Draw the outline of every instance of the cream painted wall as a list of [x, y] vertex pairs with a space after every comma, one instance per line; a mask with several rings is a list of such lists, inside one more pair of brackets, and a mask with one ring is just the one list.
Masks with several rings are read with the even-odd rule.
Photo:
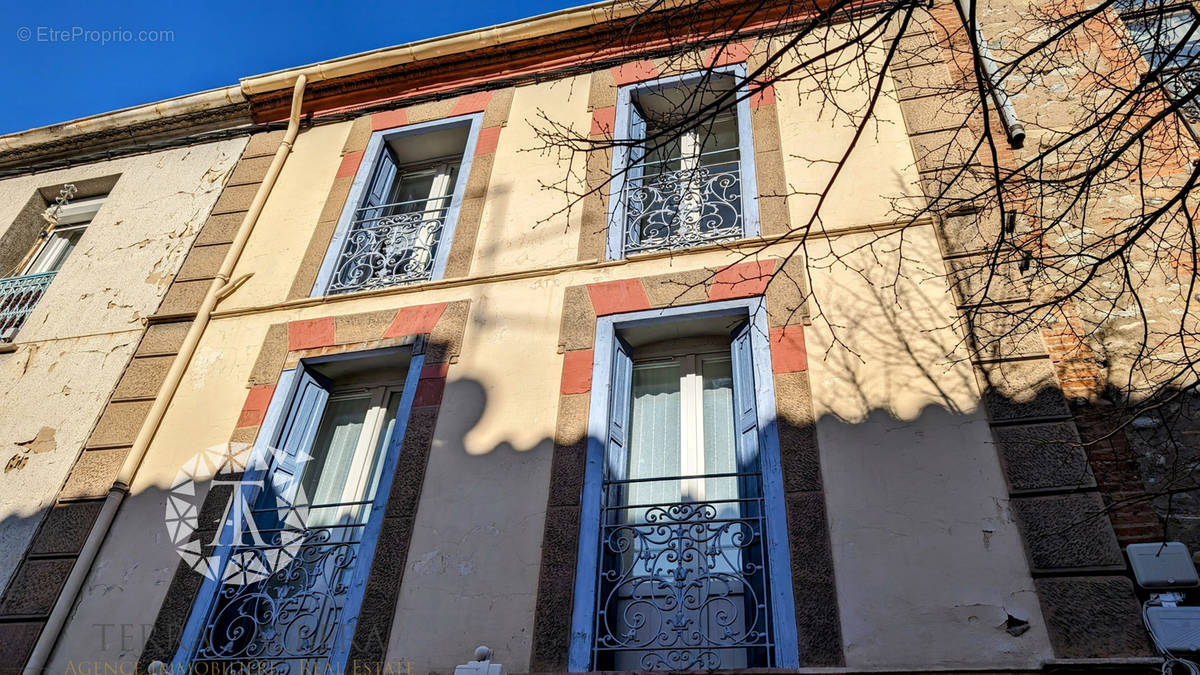
[[[548, 127], [539, 114], [567, 126], [583, 137], [590, 131], [591, 114], [588, 108], [589, 76], [582, 76], [516, 88], [508, 121], [500, 135], [493, 165], [486, 204], [472, 268], [472, 277], [575, 262], [582, 208], [571, 204], [560, 183], [568, 177], [566, 189], [573, 195], [583, 192], [584, 166], [579, 156], [571, 163], [569, 154], [542, 150], [546, 140], [537, 132]], [[566, 215], [570, 204], [570, 220]]]
[[[153, 313], [184, 258], [245, 145], [243, 138], [135, 156], [0, 181], [0, 226], [7, 228], [38, 187], [119, 174], [119, 179], [79, 243], [17, 336], [18, 351], [0, 356], [0, 411], [0, 465], [17, 455], [27, 457], [24, 467], [0, 474], [0, 588], [6, 585], [23, 555], [45, 509], [52, 503], [138, 342], [145, 317]], [[23, 443], [33, 440], [44, 427], [53, 432], [53, 447], [42, 452], [27, 452]]]
[[[890, 74], [884, 78], [882, 91], [875, 104], [873, 119], [869, 122], [829, 192], [813, 229], [830, 231], [896, 219], [923, 200], [911, 147]], [[776, 96], [792, 227], [802, 227], [812, 218], [819, 198], [854, 136], [855, 128], [871, 94], [869, 89], [839, 92], [838, 104], [846, 110], [857, 111], [853, 118], [835, 112], [830, 103], [812, 91], [812, 83], [785, 78], [774, 85]], [[786, 69], [796, 64], [795, 55], [789, 54], [781, 59], [780, 68]], [[882, 54], [872, 52], [875, 62], [882, 63]], [[862, 69], [864, 62], [856, 62], [846, 67]]]
[[[1007, 508], [1007, 490], [973, 376], [953, 323], [955, 316], [933, 230], [924, 226], [903, 232], [903, 250], [908, 260], [896, 267], [901, 234], [847, 236], [811, 246], [814, 295], [821, 312], [806, 333], [822, 472], [829, 518], [847, 667], [891, 668], [1037, 667], [1052, 654], [1018, 529]], [[1030, 630], [1014, 638], [1003, 629], [1008, 613], [1032, 623]], [[831, 260], [830, 253], [846, 256], [840, 261]]]

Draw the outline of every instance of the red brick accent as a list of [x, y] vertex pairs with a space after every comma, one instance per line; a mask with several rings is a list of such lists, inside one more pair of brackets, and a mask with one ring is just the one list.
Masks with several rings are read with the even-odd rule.
[[643, 310], [651, 307], [640, 280], [635, 279], [588, 284], [587, 288], [596, 316], [602, 316], [625, 312]]
[[354, 176], [357, 172], [362, 159], [364, 155], [363, 151], [349, 153], [343, 157], [341, 163], [335, 177]]
[[459, 97], [451, 111], [450, 116], [464, 115], [484, 111], [486, 107], [490, 102], [493, 95], [491, 91], [483, 91], [465, 95]]
[[658, 78], [658, 72], [653, 62], [646, 60], [637, 60], [624, 63], [611, 69], [615, 84], [620, 86]]
[[740, 298], [762, 295], [765, 291], [777, 264], [775, 258], [770, 260], [750, 262], [733, 265], [722, 269], [716, 273], [708, 297], [709, 301]]
[[407, 112], [402, 108], [373, 114], [371, 117], [372, 130], [376, 131], [408, 125]]
[[710, 49], [707, 57], [710, 67], [716, 67], [745, 62], [753, 50], [755, 40], [746, 40], [746, 41], [731, 43]]
[[616, 110], [615, 106], [608, 106], [594, 109], [592, 118], [591, 133], [592, 136], [607, 136], [613, 134]]
[[255, 426], [261, 423], [265, 416], [275, 389], [275, 385], [259, 385], [251, 388], [247, 396], [236, 425], [239, 428]]
[[759, 87], [752, 87], [749, 99], [750, 106], [755, 109], [763, 106], [776, 104], [776, 99], [773, 84], [769, 84]]
[[395, 337], [405, 335], [417, 335], [431, 332], [444, 311], [448, 303], [437, 303], [403, 308], [398, 311], [396, 316], [382, 337]]
[[565, 395], [590, 392], [594, 350], [571, 350], [564, 353], [563, 370], [561, 384], [561, 394]]
[[413, 407], [415, 408], [440, 405], [444, 391], [446, 380], [445, 378], [436, 377], [434, 378], [420, 379], [414, 396]]
[[1124, 431], [1115, 428], [1115, 413], [1100, 406], [1094, 406], [1075, 413], [1075, 422], [1088, 457], [1089, 463], [1108, 512], [1115, 533], [1121, 546], [1131, 543], [1162, 541], [1164, 536], [1160, 521], [1146, 497], [1147, 493], [1142, 481], [1137, 457], [1129, 445]]
[[433, 364], [423, 366], [419, 379], [442, 378], [447, 378], [450, 365], [449, 363], [442, 363], [440, 364]]
[[807, 357], [803, 327], [802, 325], [792, 325], [783, 327], [771, 329], [769, 337], [772, 365], [772, 372], [777, 374], [795, 372], [803, 372], [808, 370]]
[[478, 135], [474, 154], [477, 156], [494, 153], [497, 148], [501, 127], [488, 127], [480, 130]]
[[300, 321], [293, 321], [288, 324], [288, 347], [289, 351], [308, 349], [336, 344], [335, 335], [335, 323], [333, 317], [324, 317], [322, 318]]

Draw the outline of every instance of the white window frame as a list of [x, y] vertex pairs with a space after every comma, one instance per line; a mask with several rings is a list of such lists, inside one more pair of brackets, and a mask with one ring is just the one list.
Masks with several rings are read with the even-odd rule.
[[634, 95], [643, 91], [671, 88], [695, 83], [714, 74], [731, 74], [738, 83], [738, 100], [735, 107], [737, 113], [739, 178], [742, 190], [741, 199], [743, 238], [758, 236], [761, 230], [759, 212], [749, 88], [747, 84], [747, 68], [745, 62], [682, 75], [659, 78], [623, 86], [618, 89], [614, 129], [614, 137], [617, 142], [614, 146], [608, 215], [607, 258], [613, 260], [623, 259], [627, 256], [624, 245], [627, 223], [625, 197], [624, 193], [628, 175], [637, 169], [631, 165], [635, 137], [631, 112]]
[[56, 214], [57, 222], [53, 231], [41, 242], [25, 267], [18, 276], [24, 276], [58, 271], [66, 261], [60, 257], [71, 235], [87, 228], [98, 212], [106, 196], [100, 196], [70, 202], [58, 208]]
[[459, 173], [453, 187], [452, 197], [443, 223], [429, 281], [439, 280], [443, 277], [474, 156], [483, 117], [482, 112], [373, 132], [363, 156], [333, 236], [310, 294], [310, 298], [326, 295], [343, 248], [352, 228], [355, 213], [363, 204], [377, 165], [388, 141], [417, 136], [451, 126], [469, 125], [468, 137], [459, 166]]

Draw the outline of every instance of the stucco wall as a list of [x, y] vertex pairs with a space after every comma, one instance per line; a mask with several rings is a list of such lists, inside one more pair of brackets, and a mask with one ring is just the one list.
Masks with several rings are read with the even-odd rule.
[[[492, 646], [509, 672], [527, 669], [562, 361], [556, 350], [565, 287], [742, 262], [739, 253], [716, 251], [603, 266], [581, 263], [575, 269], [544, 269], [576, 260], [577, 224], [551, 218], [564, 199], [539, 184], [566, 171], [555, 157], [539, 154], [529, 124], [539, 109], [581, 126], [589, 121], [586, 79], [517, 88], [510, 117], [499, 138], [472, 274], [478, 283], [449, 283], [368, 297], [348, 296], [283, 305], [337, 173], [350, 123], [316, 127], [301, 134], [235, 274], [254, 274], [247, 283], [220, 305], [94, 568], [49, 668], [56, 673], [74, 659], [126, 661], [137, 658], [178, 563], [163, 523], [167, 491], [180, 468], [197, 450], [229, 441], [247, 393], [246, 386], [269, 325], [463, 299], [472, 302], [460, 359], [450, 366], [393, 623], [387, 659], [413, 662], [413, 672], [447, 672], [481, 642]], [[847, 338], [863, 360], [858, 363], [837, 347], [832, 361], [819, 359], [830, 340], [816, 323], [810, 350], [847, 659], [850, 665], [1036, 665], [1049, 651], [1019, 539], [1003, 510], [1004, 485], [970, 375], [944, 358], [958, 338], [946, 328], [954, 316], [944, 282], [926, 274], [942, 265], [929, 231], [913, 233], [918, 276], [903, 303], [870, 295], [861, 278], [830, 266], [817, 241], [811, 250], [817, 296], [855, 328]], [[843, 227], [875, 223], [893, 216], [890, 195], [912, 193], [912, 153], [899, 127], [883, 126], [866, 135], [841, 188], [827, 202], [827, 224]], [[778, 94], [785, 155], [831, 151], [845, 130], [785, 86]], [[786, 160], [787, 181], [795, 189], [812, 188], [822, 177], [806, 160]], [[1008, 611], [1034, 623], [1019, 639], [996, 628]], [[809, 202], [797, 196], [792, 203], [793, 224], [805, 219]], [[529, 278], [478, 280], [478, 276], [520, 272]]]
[[[813, 269], [813, 293], [821, 312], [807, 333], [815, 413], [828, 510], [847, 665], [898, 668], [1036, 667], [1052, 653], [1019, 533], [1007, 505], [1007, 489], [960, 333], [954, 329], [954, 308], [946, 282], [939, 274], [940, 256], [932, 228], [926, 227], [903, 232], [904, 263], [896, 259], [902, 238], [899, 232], [845, 236], [809, 249], [815, 261], [836, 253], [844, 258]], [[1017, 637], [1005, 630], [1009, 614], [1032, 625]]]
[[[97, 215], [16, 338], [17, 352], [0, 356], [0, 411], [0, 462], [18, 456], [24, 457], [23, 467], [0, 474], [0, 586], [6, 585], [25, 550], [44, 509], [53, 501], [139, 339], [145, 317], [153, 314], [245, 144], [244, 139], [234, 139], [0, 181], [0, 227], [8, 227], [38, 188], [106, 176], [120, 175]], [[41, 432], [43, 441], [52, 433], [53, 442], [30, 444]]]

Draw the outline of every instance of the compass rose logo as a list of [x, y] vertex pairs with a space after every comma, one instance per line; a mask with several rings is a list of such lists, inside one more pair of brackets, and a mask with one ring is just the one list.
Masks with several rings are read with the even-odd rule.
[[[165, 510], [165, 524], [178, 555], [194, 570], [213, 580], [229, 585], [243, 585], [266, 579], [274, 572], [285, 568], [296, 555], [306, 536], [308, 502], [298, 479], [300, 467], [312, 457], [304, 453], [294, 458], [277, 449], [257, 454], [251, 444], [229, 443], [208, 448], [190, 458], [179, 470], [169, 492]], [[209, 544], [213, 551], [210, 555], [203, 554], [204, 542], [193, 536], [198, 527], [202, 500], [197, 487], [206, 484], [213, 488], [230, 485], [232, 489], [216, 532]], [[272, 466], [285, 466], [294, 470], [266, 471]]]

